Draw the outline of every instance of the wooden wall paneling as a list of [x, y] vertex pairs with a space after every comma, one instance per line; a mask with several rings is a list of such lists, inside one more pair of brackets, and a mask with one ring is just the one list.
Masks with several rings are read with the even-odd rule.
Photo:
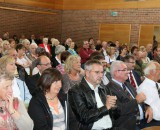
[[0, 0], [0, 2], [4, 2], [6, 0]]
[[121, 44], [126, 44], [127, 42], [127, 45], [130, 45], [130, 39], [131, 25], [129, 24], [119, 24], [121, 25], [116, 25], [115, 28], [114, 33], [115, 31], [114, 36], [114, 41], [118, 40], [118, 42], [119, 40]]
[[130, 37], [131, 25], [129, 24], [102, 24], [100, 25], [99, 34], [99, 39], [107, 41], [114, 41], [119, 40], [121, 44], [122, 43], [128, 43], [128, 45], [130, 41]]
[[44, 2], [42, 1], [44, 0], [37, 0], [39, 1], [35, 0], [5, 0], [5, 3], [18, 4], [25, 5], [34, 6], [41, 7], [50, 8], [54, 9], [55, 7], [55, 1], [51, 0], [53, 1], [47, 0]]
[[112, 37], [113, 39], [114, 31], [114, 25], [112, 24], [102, 24], [100, 25], [99, 34], [99, 39], [103, 41], [109, 41], [113, 40]]
[[160, 6], [160, 0], [145, 0], [147, 1], [142, 1], [137, 3], [137, 8], [153, 8], [154, 7], [159, 8]]
[[117, 1], [109, 0], [93, 0], [94, 9], [109, 9], [120, 8], [124, 7], [122, 8], [137, 8], [137, 2], [128, 2], [130, 3], [126, 2], [128, 3], [124, 2], [124, 0], [115, 0]]
[[141, 25], [139, 35], [139, 44], [138, 42], [139, 46], [146, 46], [146, 44], [154, 42], [153, 41], [154, 27], [154, 25]]
[[68, 10], [72, 9], [71, 10], [73, 9], [74, 10], [79, 10], [83, 9], [81, 10], [86, 9], [93, 9], [93, 0], [63, 0], [63, 9]]

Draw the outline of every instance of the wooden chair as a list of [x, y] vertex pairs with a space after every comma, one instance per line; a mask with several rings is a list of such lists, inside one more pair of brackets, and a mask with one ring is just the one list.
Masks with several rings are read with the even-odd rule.
[[160, 126], [153, 126], [151, 127], [144, 128], [141, 130], [160, 130]]

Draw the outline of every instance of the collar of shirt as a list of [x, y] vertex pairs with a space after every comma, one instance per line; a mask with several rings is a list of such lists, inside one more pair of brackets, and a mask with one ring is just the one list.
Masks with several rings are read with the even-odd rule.
[[55, 58], [58, 62], [59, 63], [61, 64], [61, 62], [57, 57], [56, 55]]
[[145, 78], [145, 82], [146, 80], [149, 85], [150, 83], [150, 86], [155, 86], [155, 83], [157, 83], [159, 87], [159, 83], [152, 80], [146, 77]]
[[94, 87], [91, 83], [86, 80], [86, 77], [85, 79], [86, 81], [89, 86], [93, 91], [97, 91], [98, 93], [98, 87], [99, 89], [100, 85], [97, 85], [95, 89]]
[[122, 85], [122, 83], [113, 78], [111, 79], [118, 84], [123, 88]]

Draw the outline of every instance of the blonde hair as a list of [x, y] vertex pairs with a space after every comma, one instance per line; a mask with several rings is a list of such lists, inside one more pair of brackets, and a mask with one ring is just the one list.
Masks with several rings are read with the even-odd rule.
[[144, 46], [140, 46], [139, 50], [142, 52], [146, 51], [146, 48]]
[[3, 40], [1, 44], [2, 46], [2, 54], [5, 55], [6, 51], [4, 48], [4, 45], [8, 43], [9, 44], [10, 44], [8, 40], [4, 40], [4, 42]]
[[8, 63], [10, 63], [16, 60], [11, 56], [7, 55], [6, 55], [0, 58], [0, 73], [1, 71], [7, 73], [6, 67]]
[[70, 73], [72, 69], [73, 63], [75, 61], [78, 59], [82, 59], [78, 56], [76, 55], [71, 55], [66, 59], [64, 69], [66, 73]]
[[54, 44], [57, 43], [59, 44], [60, 43], [58, 39], [52, 38], [51, 39], [52, 46], [56, 45]]

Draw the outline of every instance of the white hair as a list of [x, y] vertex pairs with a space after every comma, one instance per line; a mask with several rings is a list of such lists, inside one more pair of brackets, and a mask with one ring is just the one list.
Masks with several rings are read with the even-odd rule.
[[126, 64], [122, 61], [117, 60], [113, 62], [112, 63], [110, 67], [110, 73], [113, 78], [114, 78], [114, 72], [118, 70], [119, 68], [120, 70], [121, 65], [124, 64]]
[[152, 70], [156, 71], [157, 67], [156, 64], [160, 64], [158, 62], [152, 61], [148, 63], [146, 67], [145, 67], [143, 71], [144, 71], [144, 75], [146, 76], [149, 75], [151, 70]]
[[57, 47], [56, 45], [55, 52], [56, 55], [63, 53], [61, 52], [65, 51], [65, 47], [61, 45], [58, 45]]
[[30, 46], [31, 49], [31, 46], [35, 46], [37, 49], [38, 45], [35, 43], [31, 43]]

